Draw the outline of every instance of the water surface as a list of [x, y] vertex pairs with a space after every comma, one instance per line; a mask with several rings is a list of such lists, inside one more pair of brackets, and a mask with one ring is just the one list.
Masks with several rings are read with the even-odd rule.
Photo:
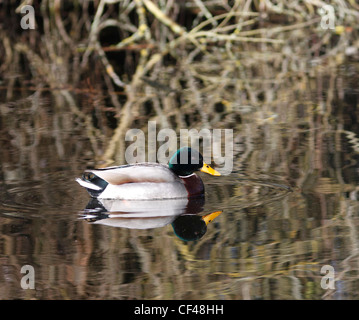
[[[107, 215], [125, 211], [108, 204], [91, 204], [89, 194], [74, 181], [84, 169], [99, 165], [93, 146], [98, 145], [98, 155], [103, 151], [101, 141], [88, 139], [86, 128], [79, 124], [75, 126], [70, 112], [56, 113], [52, 98], [30, 96], [31, 106], [19, 102], [2, 104], [0, 172], [0, 298], [5, 299], [303, 299], [357, 299], [358, 277], [358, 144], [356, 112], [347, 113], [357, 96], [356, 91], [349, 91], [346, 96], [347, 100], [333, 102], [331, 113], [316, 114], [309, 103], [297, 105], [295, 115], [282, 115], [277, 119], [263, 116], [261, 124], [242, 113], [243, 122], [234, 124], [235, 150], [233, 172], [228, 176], [214, 177], [201, 174], [206, 186], [205, 201], [188, 210], [187, 203], [149, 205], [136, 215], [118, 216], [111, 220]], [[176, 232], [174, 226], [178, 218], [184, 215], [201, 217], [217, 211], [218, 215], [195, 238], [186, 240]], [[21, 288], [21, 267], [29, 264], [35, 269], [35, 290]], [[331, 289], [321, 273], [322, 266], [330, 266], [334, 269], [335, 287]], [[181, 223], [192, 225], [188, 220]]]

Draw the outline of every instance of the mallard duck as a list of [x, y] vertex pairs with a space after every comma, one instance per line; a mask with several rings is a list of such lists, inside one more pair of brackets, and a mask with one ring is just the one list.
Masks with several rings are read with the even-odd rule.
[[212, 168], [203, 161], [203, 157], [197, 150], [187, 147], [183, 147], [176, 152], [170, 159], [168, 166], [156, 163], [139, 163], [100, 169], [86, 170], [81, 178], [75, 179], [79, 184], [87, 189], [91, 197], [102, 199], [115, 199], [138, 200], [188, 198], [190, 198], [204, 195], [204, 185], [200, 177], [193, 172], [200, 171], [216, 176], [221, 174]]

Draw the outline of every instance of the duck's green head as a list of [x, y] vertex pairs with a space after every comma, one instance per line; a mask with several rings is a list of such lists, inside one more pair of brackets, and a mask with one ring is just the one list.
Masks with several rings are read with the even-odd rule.
[[220, 173], [215, 170], [208, 165], [203, 161], [203, 156], [196, 150], [188, 147], [184, 147], [178, 150], [171, 158], [169, 162], [169, 168], [176, 174], [180, 176], [186, 176], [191, 174], [196, 171], [200, 171], [216, 176], [220, 176]]

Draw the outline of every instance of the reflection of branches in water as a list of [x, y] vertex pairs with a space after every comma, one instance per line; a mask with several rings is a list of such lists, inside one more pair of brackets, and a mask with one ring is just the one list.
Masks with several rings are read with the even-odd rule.
[[[281, 111], [269, 110], [268, 105], [279, 100], [288, 88], [297, 82], [291, 75], [306, 74], [308, 65], [307, 57], [309, 53], [320, 59], [331, 59], [347, 41], [351, 31], [341, 33], [337, 42], [334, 35], [317, 29], [320, 16], [315, 12], [323, 3], [289, 5], [285, 2], [275, 5], [269, 0], [261, 5], [254, 1], [236, 1], [232, 7], [221, 1], [168, 2], [164, 6], [154, 1], [111, 1], [101, 0], [95, 8], [86, 1], [70, 5], [55, 1], [52, 15], [50, 11], [50, 4], [45, 1], [39, 6], [43, 27], [37, 26], [40, 32], [24, 33], [21, 40], [4, 35], [3, 41], [4, 61], [2, 69], [13, 74], [23, 55], [32, 68], [24, 72], [37, 82], [45, 83], [52, 88], [67, 86], [77, 87], [88, 78], [95, 90], [106, 87], [102, 94], [108, 95], [116, 108], [117, 128], [109, 139], [103, 158], [109, 162], [115, 158], [120, 160], [124, 150], [123, 137], [125, 129], [133, 126], [144, 107], [153, 101], [148, 118], [161, 116], [161, 110], [174, 121], [164, 123], [183, 128], [190, 119], [191, 125], [211, 126], [219, 120], [213, 113], [216, 104], [221, 104], [225, 111], [220, 116], [224, 124], [231, 125], [233, 114], [242, 115], [241, 106], [247, 104], [257, 107], [265, 102], [261, 107], [261, 113], [269, 113], [269, 118]], [[84, 123], [95, 153], [97, 148], [94, 144], [96, 137], [86, 108], [74, 105], [69, 95], [62, 91], [72, 112]], [[180, 92], [180, 97], [174, 93], [156, 97], [148, 81], [144, 86], [143, 75], [150, 81], [162, 80], [170, 89]], [[348, 26], [356, 21], [357, 13], [351, 8], [335, 2], [334, 5]], [[319, 51], [328, 46], [339, 49], [329, 51], [321, 58]], [[123, 90], [124, 100], [114, 93], [114, 85]], [[105, 105], [96, 105], [97, 115], [105, 113]], [[318, 35], [308, 42], [308, 30]], [[184, 13], [191, 15], [192, 19], [181, 20]], [[8, 83], [10, 92], [15, 83], [10, 79]], [[138, 102], [138, 96], [144, 96], [143, 100]], [[86, 43], [86, 48], [81, 47], [79, 43]], [[283, 27], [283, 22], [291, 24]], [[38, 36], [43, 32], [43, 40]], [[255, 118], [262, 119], [258, 113]]]

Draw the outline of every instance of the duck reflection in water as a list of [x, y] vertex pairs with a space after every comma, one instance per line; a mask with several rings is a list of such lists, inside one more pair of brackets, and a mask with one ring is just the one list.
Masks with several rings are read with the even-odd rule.
[[115, 227], [134, 229], [147, 229], [163, 227], [171, 223], [176, 236], [185, 241], [192, 241], [197, 240], [203, 237], [207, 230], [207, 225], [222, 213], [222, 211], [216, 211], [205, 215], [201, 215], [205, 201], [204, 198], [188, 199], [144, 200], [137, 201], [96, 199], [92, 197], [85, 209], [81, 214], [81, 218], [90, 223], [99, 224]]

